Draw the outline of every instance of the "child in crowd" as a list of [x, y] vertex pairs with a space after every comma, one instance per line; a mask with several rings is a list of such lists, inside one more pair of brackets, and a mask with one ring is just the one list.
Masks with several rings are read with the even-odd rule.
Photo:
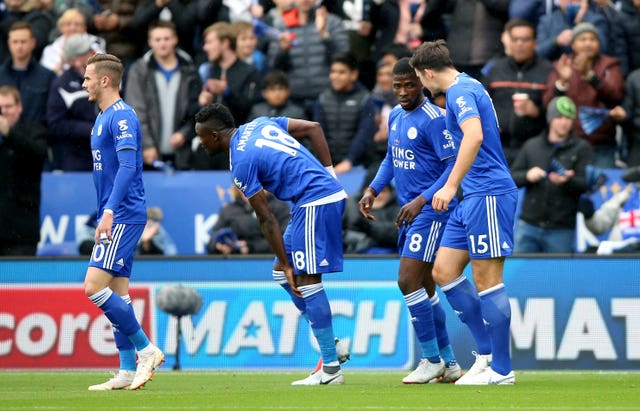
[[267, 73], [264, 77], [262, 82], [263, 86], [262, 95], [265, 101], [254, 105], [249, 115], [249, 119], [254, 119], [260, 116], [276, 117], [281, 116], [293, 118], [304, 118], [305, 114], [304, 109], [289, 100], [290, 90], [287, 74], [279, 70], [274, 70]]

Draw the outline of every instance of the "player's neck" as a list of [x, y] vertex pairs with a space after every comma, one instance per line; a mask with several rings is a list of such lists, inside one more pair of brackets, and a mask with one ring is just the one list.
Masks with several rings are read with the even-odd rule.
[[115, 103], [121, 98], [119, 92], [117, 91], [105, 91], [98, 102], [98, 106], [99, 106], [101, 111], [103, 112]]
[[449, 68], [443, 72], [442, 80], [441, 89], [446, 92], [448, 89], [454, 82], [457, 76], [461, 74], [460, 72], [453, 68]]

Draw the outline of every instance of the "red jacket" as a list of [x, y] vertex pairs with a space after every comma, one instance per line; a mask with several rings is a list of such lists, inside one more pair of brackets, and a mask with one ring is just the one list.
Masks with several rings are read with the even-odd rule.
[[[612, 108], [621, 102], [624, 92], [624, 80], [619, 61], [615, 58], [606, 55], [600, 54], [594, 62], [593, 70], [599, 80], [597, 84], [586, 80], [576, 71], [573, 72], [566, 92], [561, 91], [555, 86], [558, 76], [556, 69], [557, 61], [554, 65], [554, 70], [549, 76], [547, 83], [547, 89], [543, 97], [543, 104], [545, 108], [555, 96], [566, 95], [572, 99], [578, 108], [582, 106], [601, 107]], [[574, 130], [575, 134], [587, 140], [594, 146], [616, 146], [615, 135], [615, 122], [608, 116], [603, 124], [591, 133], [587, 135], [582, 128], [579, 118], [574, 122]]]

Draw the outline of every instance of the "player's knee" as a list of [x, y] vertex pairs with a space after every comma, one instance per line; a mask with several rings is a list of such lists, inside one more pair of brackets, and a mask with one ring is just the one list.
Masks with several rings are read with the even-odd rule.
[[432, 271], [432, 276], [435, 283], [441, 286], [447, 283], [448, 275], [444, 266], [440, 263], [440, 264], [436, 263], [433, 268]]
[[404, 275], [399, 275], [397, 282], [398, 286], [403, 295], [409, 294], [421, 288], [421, 284], [417, 281], [408, 276]]

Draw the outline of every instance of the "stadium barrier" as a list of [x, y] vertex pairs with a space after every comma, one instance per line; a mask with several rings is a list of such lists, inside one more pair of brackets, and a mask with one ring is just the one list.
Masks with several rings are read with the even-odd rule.
[[[131, 294], [136, 313], [150, 336], [167, 353], [167, 365], [171, 366], [175, 360], [177, 321], [156, 307], [155, 296], [163, 286], [181, 284], [195, 289], [204, 297], [200, 313], [182, 318], [181, 364], [184, 369], [292, 369], [313, 367], [319, 355], [308, 326], [301, 318], [283, 290], [271, 280], [272, 258], [267, 256], [243, 257], [139, 258], [134, 265], [134, 285]], [[559, 257], [513, 258], [506, 261], [505, 281], [510, 297], [512, 316], [511, 332], [513, 364], [516, 369], [637, 369], [640, 364], [640, 261], [630, 258]], [[45, 259], [0, 259], [0, 369], [117, 368], [118, 358], [108, 321], [84, 295], [82, 283], [87, 264], [85, 258]], [[352, 358], [346, 367], [358, 369], [407, 369], [413, 367], [418, 359], [415, 341], [406, 309], [396, 283], [398, 260], [389, 256], [373, 257], [348, 256], [343, 273], [326, 275], [324, 281], [334, 314], [335, 334], [349, 343]], [[449, 335], [460, 363], [467, 368], [472, 362], [473, 343], [467, 330], [456, 317], [444, 296], [439, 295], [448, 318]]]

